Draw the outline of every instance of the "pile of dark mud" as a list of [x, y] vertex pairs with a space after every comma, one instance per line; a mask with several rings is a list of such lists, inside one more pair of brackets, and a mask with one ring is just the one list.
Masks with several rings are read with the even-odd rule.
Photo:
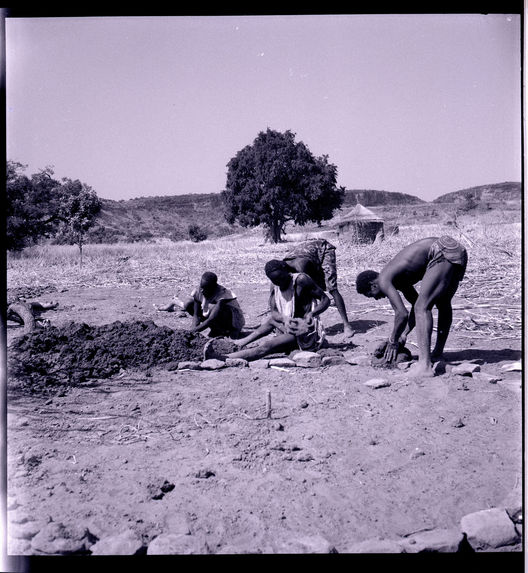
[[59, 387], [80, 384], [91, 379], [108, 378], [125, 369], [144, 371], [157, 366], [171, 367], [181, 361], [203, 361], [203, 349], [208, 339], [201, 335], [182, 330], [173, 330], [168, 327], [156, 325], [153, 321], [115, 322], [107, 325], [93, 326], [82, 323], [71, 322], [61, 327], [50, 326], [22, 336], [14, 341], [8, 350], [9, 380], [11, 388], [34, 393], [50, 392]]

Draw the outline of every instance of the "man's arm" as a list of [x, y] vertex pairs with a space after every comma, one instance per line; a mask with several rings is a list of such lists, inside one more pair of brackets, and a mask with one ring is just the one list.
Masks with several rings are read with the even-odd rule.
[[418, 293], [413, 286], [409, 286], [404, 290], [402, 290], [402, 294], [406, 299], [412, 306], [407, 319], [407, 323], [403, 331], [398, 340], [402, 345], [405, 345], [408, 336], [410, 332], [414, 329], [415, 325], [415, 317], [414, 306], [416, 301], [418, 297]]
[[269, 304], [270, 309], [271, 313], [270, 322], [274, 327], [278, 329], [282, 332], [286, 332], [285, 318], [277, 309], [275, 300], [274, 289], [272, 288], [270, 293]]
[[314, 316], [318, 316], [328, 308], [330, 304], [330, 300], [323, 290], [307, 275], [301, 274], [297, 280], [297, 295], [303, 299], [310, 300], [314, 299], [318, 301], [314, 308], [305, 315], [305, 319], [309, 320]]

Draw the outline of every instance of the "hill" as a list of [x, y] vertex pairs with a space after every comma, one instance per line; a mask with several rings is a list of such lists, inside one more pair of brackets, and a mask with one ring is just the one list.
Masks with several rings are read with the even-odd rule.
[[469, 198], [479, 202], [488, 203], [499, 203], [509, 201], [520, 201], [521, 197], [522, 185], [518, 182], [503, 182], [503, 183], [484, 185], [464, 189], [442, 195], [435, 199], [432, 203], [457, 203], [465, 201]]
[[365, 206], [405, 205], [418, 204], [425, 203], [425, 201], [415, 196], [403, 193], [378, 190], [346, 190], [343, 207], [352, 206], [358, 203], [360, 203]]
[[[210, 239], [242, 231], [240, 226], [228, 224], [224, 217], [223, 204], [219, 192], [210, 194], [194, 194], [167, 196], [143, 197], [119, 201], [102, 199], [102, 208], [95, 225], [88, 234], [88, 241], [94, 243], [110, 243], [120, 241], [130, 242], [154, 240], [160, 238], [167, 238], [175, 241], [189, 239], [189, 227], [196, 224]], [[359, 202], [367, 206], [378, 205], [402, 205], [424, 203], [421, 199], [406, 194], [375, 190], [346, 190], [342, 208], [348, 208]]]

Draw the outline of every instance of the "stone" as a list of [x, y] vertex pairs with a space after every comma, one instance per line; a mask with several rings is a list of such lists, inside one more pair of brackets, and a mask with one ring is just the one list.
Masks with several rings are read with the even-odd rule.
[[322, 554], [337, 553], [335, 546], [322, 536], [318, 535], [311, 536], [303, 536], [296, 538], [291, 538], [279, 547], [281, 553], [293, 553]]
[[289, 368], [296, 367], [297, 365], [294, 360], [284, 357], [286, 358], [278, 358], [270, 359], [269, 362], [269, 366], [271, 367], [273, 366], [283, 368]]
[[480, 382], [494, 384], [495, 384], [503, 379], [499, 376], [495, 375], [491, 375], [487, 373], [482, 372], [478, 372], [473, 375], [474, 378]]
[[414, 449], [410, 456], [410, 459], [416, 459], [422, 456], [424, 456], [426, 455], [424, 451], [418, 447]]
[[305, 351], [300, 351], [293, 356], [293, 360], [297, 366], [307, 368], [312, 368], [321, 366], [322, 362], [321, 356], [315, 352]]
[[439, 376], [445, 374], [446, 372], [446, 365], [445, 361], [441, 360], [438, 361], [434, 363], [433, 364], [432, 369], [435, 376]]
[[346, 549], [345, 553], [403, 553], [404, 549], [401, 544], [396, 541], [378, 538], [372, 538], [361, 542], [355, 543]]
[[348, 364], [347, 360], [342, 356], [334, 355], [330, 355], [332, 356], [326, 356], [322, 358], [322, 365], [323, 367], [339, 365]]
[[458, 428], [464, 427], [465, 425], [463, 421], [460, 417], [454, 417], [451, 421], [450, 425], [453, 427]]
[[453, 553], [457, 552], [460, 545], [464, 538], [463, 533], [457, 528], [451, 528], [449, 529], [435, 529], [428, 531], [418, 532], [407, 537], [401, 541], [406, 553], [432, 552]]
[[165, 516], [164, 523], [165, 527], [164, 530], [171, 534], [185, 535], [189, 535], [191, 533], [188, 522], [187, 518], [184, 514], [176, 512], [174, 513], [171, 512]]
[[18, 539], [22, 539], [29, 540], [33, 538], [46, 524], [43, 522], [32, 521], [28, 521], [22, 524], [10, 524], [8, 528], [8, 533], [10, 537]]
[[364, 382], [365, 387], [366, 386], [375, 389], [377, 389], [390, 386], [391, 384], [389, 381], [383, 378], [374, 378]]
[[451, 369], [451, 374], [455, 375], [466, 376], [472, 376], [476, 372], [480, 372], [480, 365], [467, 362], [462, 363], [462, 364], [455, 366]]
[[96, 542], [91, 548], [92, 555], [136, 555], [143, 547], [143, 543], [133, 530], [127, 530], [119, 534], [103, 538]]
[[32, 539], [31, 543], [32, 549], [41, 553], [50, 554], [63, 554], [80, 553], [84, 552], [90, 543], [86, 535], [87, 532], [81, 528], [68, 528], [63, 524], [59, 522], [52, 522], [45, 525]]
[[19, 539], [17, 538], [15, 539], [7, 537], [7, 555], [20, 555], [31, 554], [31, 544], [29, 540], [23, 539]]
[[206, 370], [218, 370], [223, 368], [227, 365], [224, 361], [212, 358], [213, 359], [207, 359], [200, 363], [200, 365], [201, 369]]
[[179, 362], [177, 366], [178, 370], [188, 369], [193, 370], [200, 370], [201, 368], [201, 364], [200, 362], [190, 361], [182, 361], [184, 362]]
[[244, 359], [240, 358], [227, 358], [225, 362], [226, 367], [248, 367], [249, 365], [248, 361]]
[[250, 363], [250, 367], [253, 368], [265, 369], [269, 367], [269, 360], [265, 359], [258, 359], [260, 360], [251, 361]]
[[147, 555], [178, 555], [176, 554], [189, 555], [194, 554], [194, 555], [207, 553], [207, 548], [205, 544], [197, 538], [191, 535], [172, 533], [167, 534], [162, 534], [153, 539], [149, 544], [147, 550]]
[[465, 515], [461, 520], [460, 524], [462, 532], [466, 534], [469, 544], [476, 550], [480, 549], [495, 548], [513, 544], [519, 541], [518, 534], [512, 521], [504, 509], [496, 508], [492, 508]]

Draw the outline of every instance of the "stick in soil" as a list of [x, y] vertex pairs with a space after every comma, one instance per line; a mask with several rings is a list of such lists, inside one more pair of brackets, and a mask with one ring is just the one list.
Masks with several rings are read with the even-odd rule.
[[272, 411], [271, 404], [271, 393], [268, 389], [266, 396], [266, 416], [269, 420], [271, 417], [271, 409]]

